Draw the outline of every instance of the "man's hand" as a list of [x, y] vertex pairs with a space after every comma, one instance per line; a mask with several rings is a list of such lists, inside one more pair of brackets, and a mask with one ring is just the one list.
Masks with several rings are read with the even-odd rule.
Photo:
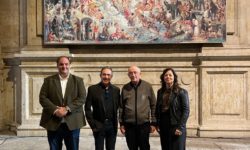
[[59, 118], [65, 117], [68, 112], [69, 111], [65, 108], [67, 107], [57, 107], [57, 111], [56, 109], [55, 114], [57, 117], [61, 117]]
[[176, 129], [175, 134], [175, 135], [179, 136], [183, 134], [182, 133], [179, 129]]
[[150, 132], [150, 133], [154, 133], [156, 129], [156, 127], [152, 125], [150, 125], [150, 129], [151, 127]]
[[156, 126], [156, 131], [159, 132], [160, 132], [160, 130], [159, 126]]
[[120, 126], [120, 130], [122, 134], [125, 134], [125, 127], [124, 126]]

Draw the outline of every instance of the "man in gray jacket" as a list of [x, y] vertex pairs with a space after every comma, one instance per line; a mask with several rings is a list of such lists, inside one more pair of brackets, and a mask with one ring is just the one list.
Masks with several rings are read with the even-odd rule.
[[140, 69], [136, 66], [131, 66], [128, 70], [128, 75], [131, 81], [123, 86], [121, 96], [121, 107], [119, 111], [120, 131], [125, 134], [127, 145], [130, 150], [150, 150], [149, 138], [149, 134], [154, 132], [155, 130], [156, 119], [155, 116], [156, 99], [151, 85], [147, 82], [141, 79], [141, 73]]

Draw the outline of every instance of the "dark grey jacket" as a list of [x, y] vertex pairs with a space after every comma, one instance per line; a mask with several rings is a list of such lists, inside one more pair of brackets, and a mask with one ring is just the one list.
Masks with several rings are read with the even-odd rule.
[[139, 125], [148, 122], [152, 123], [156, 123], [155, 113], [156, 101], [155, 95], [151, 85], [147, 82], [143, 80], [141, 80], [136, 88], [133, 86], [131, 82], [124, 85], [122, 89], [121, 100], [121, 106], [119, 112], [119, 119], [121, 126], [125, 123], [135, 124]]

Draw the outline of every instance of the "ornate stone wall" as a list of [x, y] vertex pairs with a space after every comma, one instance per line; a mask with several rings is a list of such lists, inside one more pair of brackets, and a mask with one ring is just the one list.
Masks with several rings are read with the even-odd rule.
[[[0, 34], [0, 40], [2, 48], [2, 56], [4, 64], [0, 65], [0, 92], [0, 129], [11, 129], [16, 131], [18, 135], [45, 135], [44, 130], [39, 125], [41, 109], [39, 102], [38, 95], [43, 82], [43, 78], [56, 72], [55, 59], [61, 55], [66, 55], [73, 58], [72, 68], [71, 69], [72, 73], [84, 78], [86, 88], [93, 84], [99, 82], [99, 71], [102, 66], [111, 66], [114, 71], [113, 83], [120, 87], [125, 83], [129, 81], [127, 75], [127, 68], [134, 63], [142, 68], [142, 78], [152, 83], [155, 93], [160, 86], [160, 81], [159, 77], [163, 69], [169, 66], [174, 67], [178, 74], [181, 86], [188, 90], [190, 99], [190, 116], [187, 127], [189, 136], [211, 137], [250, 137], [250, 103], [249, 88], [250, 82], [249, 77], [250, 63], [250, 21], [248, 16], [250, 4], [247, 0], [227, 0], [227, 42], [220, 44], [188, 44], [166, 45], [102, 45], [97, 46], [93, 45], [77, 46], [43, 46], [42, 41], [42, 0], [20, 0], [17, 2], [12, 0], [1, 2], [0, 17], [2, 23], [4, 19], [4, 27], [0, 29], [1, 34], [11, 34], [5, 37]], [[91, 134], [88, 125], [82, 129], [82, 134]], [[3, 14], [7, 14], [10, 19], [5, 19]], [[14, 12], [13, 18], [9, 13]]]

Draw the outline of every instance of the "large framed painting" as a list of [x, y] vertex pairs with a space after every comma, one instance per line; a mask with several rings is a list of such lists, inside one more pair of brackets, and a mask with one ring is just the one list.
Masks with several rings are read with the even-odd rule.
[[43, 23], [44, 29], [44, 43], [47, 44], [155, 44], [178, 43], [223, 43], [226, 39], [226, 0], [44, 0], [44, 19]]

